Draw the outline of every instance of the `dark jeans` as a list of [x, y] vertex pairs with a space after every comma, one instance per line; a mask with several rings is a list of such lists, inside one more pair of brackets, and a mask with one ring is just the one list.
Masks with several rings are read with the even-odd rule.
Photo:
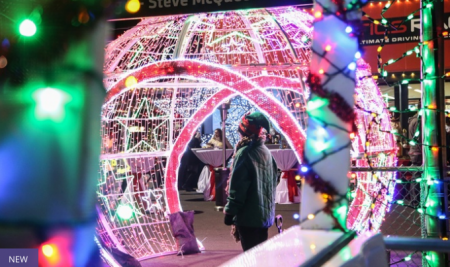
[[257, 228], [240, 226], [236, 226], [239, 232], [239, 236], [240, 238], [243, 251], [246, 251], [263, 242], [267, 240], [268, 238], [268, 228]]

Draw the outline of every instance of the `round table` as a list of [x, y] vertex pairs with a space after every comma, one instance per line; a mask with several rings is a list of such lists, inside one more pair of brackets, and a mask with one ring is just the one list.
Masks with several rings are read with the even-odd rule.
[[275, 202], [279, 204], [285, 204], [300, 203], [300, 193], [297, 184], [295, 180], [296, 172], [292, 169], [298, 161], [296, 155], [292, 149], [275, 149], [270, 151], [273, 157], [277, 164], [277, 166], [281, 171], [281, 178], [279, 183], [276, 189], [276, 197]]
[[[194, 153], [202, 162], [206, 164], [201, 173], [199, 179], [197, 186], [197, 193], [204, 193], [204, 199], [208, 201], [215, 201], [215, 181], [214, 168], [220, 167], [223, 162], [222, 149], [191, 149]], [[226, 160], [233, 154], [234, 150], [232, 149], [226, 149]]]

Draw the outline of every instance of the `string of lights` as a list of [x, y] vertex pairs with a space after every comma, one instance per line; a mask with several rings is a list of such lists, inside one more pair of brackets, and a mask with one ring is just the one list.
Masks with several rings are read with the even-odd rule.
[[[436, 215], [425, 213], [425, 208], [429, 206], [429, 200], [428, 198], [429, 194], [427, 194], [424, 199], [424, 206], [418, 206], [406, 205], [403, 200], [390, 201], [390, 204], [398, 204], [416, 210], [420, 214], [444, 220], [448, 218], [443, 214]], [[400, 179], [396, 179], [395, 182], [400, 184], [411, 183], [409, 184], [417, 183], [421, 184], [425, 183], [428, 187], [429, 190], [430, 185], [436, 184], [450, 182], [445, 180], [439, 179], [435, 179], [431, 177], [421, 177], [413, 180], [407, 181]], [[417, 141], [420, 135], [420, 129], [421, 127], [419, 122], [413, 139], [409, 139], [402, 135], [392, 131], [380, 131], [394, 134], [403, 138], [409, 141], [410, 145], [421, 146], [425, 146], [430, 147], [435, 150], [440, 149], [436, 146], [433, 146], [421, 143]], [[372, 111], [366, 110], [359, 106], [355, 105], [356, 108], [366, 113], [372, 114], [372, 123], [380, 124], [382, 122], [375, 119], [380, 115]], [[373, 173], [374, 174], [373, 168], [371, 162], [371, 158], [366, 155], [366, 158]], [[415, 112], [415, 110], [412, 111], [409, 109], [403, 112]], [[423, 108], [426, 109], [431, 109], [429, 108]], [[435, 110], [434, 108], [430, 110]], [[427, 189], [426, 192], [429, 192]], [[373, 199], [376, 201], [376, 198]]]
[[[327, 173], [320, 169], [320, 165], [334, 159], [341, 151], [345, 151], [352, 143], [341, 138], [335, 145], [325, 141], [328, 137], [332, 139], [339, 135], [330, 130], [327, 116], [336, 116], [335, 122], [329, 124], [339, 124], [343, 128], [352, 127], [355, 114], [349, 103], [353, 103], [353, 99], [346, 99], [347, 95], [335, 90], [330, 90], [336, 85], [336, 77], [341, 81], [340, 86], [355, 87], [354, 72], [357, 66], [355, 60], [360, 57], [358, 36], [353, 31], [355, 25], [359, 25], [360, 21], [355, 15], [355, 11], [365, 4], [365, 1], [353, 1], [347, 4], [342, 1], [336, 1], [332, 3], [325, 1], [316, 1], [314, 6], [315, 28], [314, 39], [312, 51], [313, 59], [311, 66], [311, 72], [308, 77], [307, 82], [311, 90], [311, 95], [307, 106], [307, 110], [310, 117], [307, 132], [308, 137], [304, 156], [305, 164], [301, 169], [305, 178], [305, 186], [311, 187], [316, 194], [320, 194], [323, 202], [320, 206], [321, 210], [331, 218], [332, 227], [346, 232], [347, 227], [346, 218], [348, 206], [347, 198], [335, 186], [340, 183], [328, 177]], [[307, 209], [307, 220], [302, 222], [302, 226], [311, 227], [330, 227], [322, 222], [328, 220], [324, 217], [319, 218], [314, 214], [320, 214], [315, 211], [319, 207], [305, 207], [302, 200], [302, 213]], [[348, 57], [348, 52], [341, 58], [335, 56], [343, 44], [350, 46], [349, 52], [355, 50], [353, 58]], [[329, 23], [328, 28], [333, 23], [333, 33], [329, 32], [324, 28], [325, 22]], [[330, 34], [334, 40], [339, 40], [339, 44], [333, 43], [323, 36]], [[339, 176], [334, 172], [334, 177]]]
[[[418, 145], [428, 147], [433, 150], [437, 150], [440, 148], [450, 148], [450, 145], [446, 146], [440, 146], [423, 143], [418, 140], [420, 136], [420, 125], [421, 121], [419, 120], [418, 126], [414, 133], [413, 138], [409, 138], [406, 136], [400, 133], [395, 129], [389, 131], [382, 129], [378, 129], [378, 131], [386, 133], [390, 133], [403, 139], [407, 141], [410, 145], [414, 146]], [[419, 109], [413, 108], [402, 110], [398, 110], [394, 107], [387, 108], [390, 111], [396, 113], [414, 113], [418, 112], [418, 116], [421, 116], [423, 110], [429, 110], [437, 112], [441, 112], [448, 113], [444, 110], [439, 110], [435, 108], [429, 106], [425, 107]], [[382, 115], [373, 111], [367, 110], [363, 108], [356, 104], [355, 108], [372, 115], [375, 119], [376, 118]]]
[[[377, 49], [377, 55], [378, 75], [371, 75], [367, 76], [377, 79], [381, 76], [388, 86], [392, 86], [402, 84], [407, 84], [411, 82], [422, 82], [428, 80], [433, 80], [444, 79], [450, 76], [450, 71], [441, 76], [431, 76], [428, 72], [424, 72], [423, 78], [413, 78], [403, 79], [400, 81], [391, 83], [386, 80], [388, 73], [384, 68], [395, 63], [415, 53], [416, 57], [421, 59], [422, 64], [425, 64], [421, 52], [423, 46], [431, 44], [439, 38], [447, 38], [450, 33], [446, 30], [441, 30], [437, 38], [427, 40], [420, 42], [412, 49], [405, 52], [399, 57], [395, 59], [390, 59], [384, 63], [381, 54], [383, 48], [391, 33], [389, 29], [397, 30], [407, 22], [414, 18], [414, 14], [423, 10], [432, 8], [434, 2], [439, 0], [431, 0], [423, 3], [423, 6], [410, 13], [405, 19], [398, 23], [397, 18], [395, 25], [388, 19], [383, 16], [392, 6], [390, 1], [385, 5], [381, 12], [381, 21], [376, 19], [371, 18], [368, 14], [364, 13], [363, 14], [366, 18], [374, 24], [383, 26], [385, 28], [382, 42]], [[364, 76], [360, 79], [366, 78]], [[426, 70], [428, 68], [422, 68]]]

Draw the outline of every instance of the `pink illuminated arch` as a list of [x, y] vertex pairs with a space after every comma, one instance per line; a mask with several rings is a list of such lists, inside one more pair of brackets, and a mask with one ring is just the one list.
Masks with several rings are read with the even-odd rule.
[[[305, 138], [305, 134], [296, 120], [288, 110], [277, 100], [271, 95], [262, 89], [258, 84], [263, 84], [267, 87], [272, 85], [275, 87], [288, 87], [293, 89], [301, 84], [284, 78], [268, 76], [256, 78], [252, 81], [242, 75], [229, 70], [220, 66], [203, 62], [191, 60], [175, 60], [151, 64], [130, 74], [129, 76], [134, 76], [139, 83], [145, 80], [162, 76], [166, 77], [185, 76], [210, 80], [225, 87], [209, 98], [203, 106], [194, 113], [182, 130], [176, 141], [168, 159], [166, 170], [165, 182], [166, 200], [170, 213], [176, 212], [181, 210], [179, 200], [178, 191], [176, 187], [177, 177], [177, 172], [180, 162], [180, 158], [193, 134], [195, 129], [199, 127], [205, 118], [213, 112], [221, 103], [237, 93], [242, 95], [252, 102], [264, 113], [272, 119], [285, 135], [289, 141], [298, 158], [301, 159]], [[107, 100], [126, 88], [125, 84], [126, 78], [123, 78], [110, 90], [107, 96]]]

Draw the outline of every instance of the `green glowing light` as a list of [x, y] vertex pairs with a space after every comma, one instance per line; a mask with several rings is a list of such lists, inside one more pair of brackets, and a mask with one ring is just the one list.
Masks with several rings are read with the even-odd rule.
[[413, 52], [414, 51], [410, 50], [406, 52], [407, 55], [411, 55]]
[[402, 84], [408, 84], [409, 82], [409, 80], [404, 80], [403, 79]]
[[419, 47], [417, 45], [414, 49], [415, 53], [418, 53], [416, 54], [420, 53]]
[[337, 209], [338, 214], [343, 215], [345, 215], [347, 211], [347, 207], [348, 206], [345, 205], [341, 206], [341, 207]]
[[381, 21], [382, 24], [386, 24], [388, 21], [387, 20], [383, 18]]
[[416, 106], [412, 106], [410, 109], [410, 111], [416, 111], [417, 109], [417, 107]]
[[400, 183], [400, 184], [404, 181], [397, 179], [396, 179], [396, 183]]
[[398, 200], [397, 202], [398, 204], [403, 205], [404, 203], [404, 201], [402, 200]]
[[410, 261], [411, 259], [411, 255], [409, 255], [403, 259], [405, 259], [405, 261]]
[[391, 111], [395, 111], [398, 109], [394, 106], [393, 106], [388, 109]]
[[420, 208], [416, 210], [418, 211], [418, 212], [422, 214], [424, 213], [424, 210], [421, 208]]
[[413, 19], [414, 15], [412, 14], [410, 14], [407, 18], [408, 20]]
[[389, 8], [391, 4], [389, 3], [385, 5], [385, 8]]
[[35, 113], [36, 117], [42, 119], [47, 118], [51, 118], [56, 120], [64, 117], [64, 106], [66, 102], [68, 102], [69, 97], [66, 93], [60, 90], [52, 88], [44, 88], [38, 90], [34, 92], [33, 97], [36, 103], [36, 108]]
[[414, 137], [418, 137], [420, 135], [420, 131], [416, 131], [414, 135]]
[[315, 99], [310, 100], [307, 104], [307, 109], [308, 111], [312, 111], [317, 109], [328, 105], [329, 104], [329, 100], [325, 98], [316, 97]]
[[414, 146], [418, 143], [416, 141], [412, 140], [410, 142], [409, 140], [409, 144], [412, 146]]
[[383, 74], [384, 77], [387, 77], [388, 76], [388, 72], [386, 71], [384, 71]]
[[318, 152], [321, 152], [329, 148], [331, 144], [328, 142], [323, 141], [325, 140], [311, 140], [311, 142], [312, 148]]
[[356, 197], [356, 192], [355, 191], [351, 193], [351, 197], [354, 198]]
[[37, 30], [36, 26], [34, 22], [28, 19], [26, 19], [20, 24], [19, 29], [19, 31], [21, 35], [28, 37], [34, 36]]
[[431, 199], [430, 198], [427, 202], [427, 205], [433, 207], [435, 207], [437, 203], [438, 202], [436, 202]]
[[389, 59], [387, 63], [390, 64], [394, 63], [396, 61], [392, 59], [390, 59], [390, 61]]
[[304, 34], [301, 38], [301, 40], [304, 44], [305, 43], [308, 41], [308, 37], [305, 35]]
[[423, 181], [422, 180], [422, 178], [418, 178], [414, 181], [419, 182]]
[[430, 255], [426, 255], [426, 257], [424, 257], [428, 260], [431, 260], [432, 259]]
[[117, 215], [122, 219], [126, 220], [130, 219], [133, 215], [133, 209], [128, 205], [120, 205], [117, 209]]
[[430, 8], [434, 5], [432, 3], [428, 3], [426, 6], [426, 8]]

